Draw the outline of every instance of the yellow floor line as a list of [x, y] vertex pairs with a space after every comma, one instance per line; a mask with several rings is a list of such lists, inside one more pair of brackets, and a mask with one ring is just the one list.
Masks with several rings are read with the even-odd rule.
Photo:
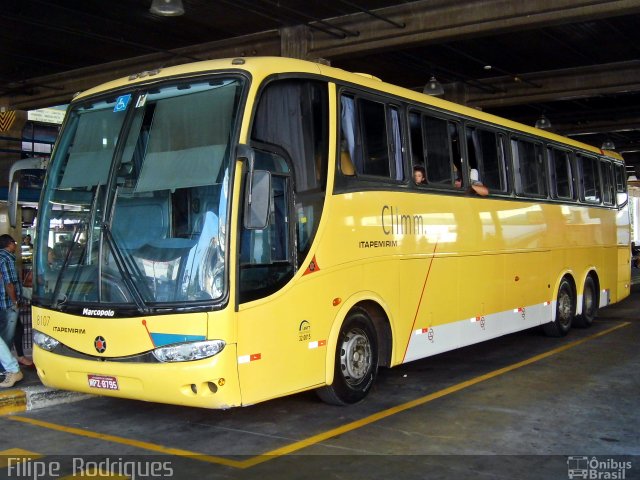
[[108, 434], [105, 434], [83, 429], [56, 424], [32, 418], [17, 416], [4, 417], [5, 419], [17, 421], [44, 428], [85, 437], [117, 443], [152, 451], [163, 454], [181, 456], [197, 457], [198, 460], [239, 468], [243, 468], [243, 462], [239, 462], [234, 460], [216, 456], [206, 455], [196, 452], [164, 446], [148, 442], [131, 439]]
[[630, 325], [630, 321], [618, 325], [600, 332], [524, 360], [479, 376], [397, 406], [376, 413], [361, 419], [329, 430], [256, 456], [240, 461], [173, 448], [142, 441], [135, 440], [52, 423], [16, 415], [3, 418], [59, 431], [136, 447], [166, 454], [192, 457], [197, 460], [212, 463], [243, 469], [252, 467], [262, 463], [297, 451], [337, 436], [363, 427], [396, 414], [403, 412], [499, 376], [563, 352], [594, 339], [598, 338]]
[[9, 449], [0, 451], [0, 469], [7, 468], [9, 464], [14, 465], [21, 463], [38, 459], [44, 456], [38, 453], [16, 448]]

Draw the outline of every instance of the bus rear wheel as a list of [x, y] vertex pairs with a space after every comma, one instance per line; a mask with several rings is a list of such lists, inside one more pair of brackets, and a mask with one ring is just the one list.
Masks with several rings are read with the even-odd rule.
[[344, 405], [353, 404], [363, 400], [371, 389], [377, 375], [378, 359], [378, 349], [376, 331], [370, 318], [364, 309], [356, 308], [349, 313], [344, 322], [339, 333], [335, 355], [334, 370], [334, 378], [332, 384], [315, 390], [322, 401], [335, 405]]
[[575, 316], [575, 296], [573, 287], [567, 278], [563, 278], [559, 287], [556, 305], [556, 315], [554, 321], [543, 325], [543, 331], [547, 336], [556, 337], [566, 336], [570, 329]]
[[599, 300], [597, 296], [597, 292], [594, 280], [591, 276], [588, 276], [585, 281], [583, 292], [582, 310], [582, 314], [576, 317], [573, 325], [580, 328], [587, 328], [591, 326], [597, 314], [599, 306]]

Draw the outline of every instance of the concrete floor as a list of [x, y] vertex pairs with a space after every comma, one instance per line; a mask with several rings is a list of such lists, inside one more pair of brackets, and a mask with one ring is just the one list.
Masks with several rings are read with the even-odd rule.
[[[252, 478], [409, 479], [417, 478], [568, 479], [568, 457], [605, 462], [596, 470], [602, 479], [615, 472], [627, 478], [640, 478], [640, 416], [637, 409], [640, 392], [640, 288], [634, 287], [633, 295], [622, 303], [602, 310], [599, 318], [589, 330], [572, 330], [567, 338], [549, 339], [533, 329], [381, 372], [374, 392], [362, 405], [342, 408], [324, 405], [310, 392], [241, 409], [215, 411], [178, 407], [99, 397], [0, 419], [0, 452], [16, 448], [42, 455], [41, 462], [59, 462], [66, 476], [84, 460], [103, 461], [108, 456], [115, 467], [145, 469], [149, 462], [169, 462], [174, 478], [201, 475], [205, 478], [236, 479]], [[6, 470], [0, 470], [0, 478], [28, 478]]]

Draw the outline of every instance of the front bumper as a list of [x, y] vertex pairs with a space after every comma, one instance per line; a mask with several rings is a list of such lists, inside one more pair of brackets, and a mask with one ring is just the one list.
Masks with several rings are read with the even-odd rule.
[[[206, 408], [228, 408], [241, 405], [241, 399], [237, 369], [236, 344], [227, 344], [219, 354], [209, 358], [192, 362], [150, 363], [111, 362], [107, 359], [93, 360], [75, 358], [48, 352], [34, 345], [34, 357], [39, 377], [45, 386], [93, 394], [155, 402]], [[96, 375], [116, 377], [118, 384], [118, 390], [111, 390], [89, 387], [88, 375]]]

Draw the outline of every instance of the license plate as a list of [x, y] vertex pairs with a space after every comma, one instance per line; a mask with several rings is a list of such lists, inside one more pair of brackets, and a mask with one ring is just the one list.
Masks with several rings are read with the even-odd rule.
[[112, 376], [96, 375], [88, 374], [88, 381], [89, 387], [98, 389], [119, 390], [117, 378]]

